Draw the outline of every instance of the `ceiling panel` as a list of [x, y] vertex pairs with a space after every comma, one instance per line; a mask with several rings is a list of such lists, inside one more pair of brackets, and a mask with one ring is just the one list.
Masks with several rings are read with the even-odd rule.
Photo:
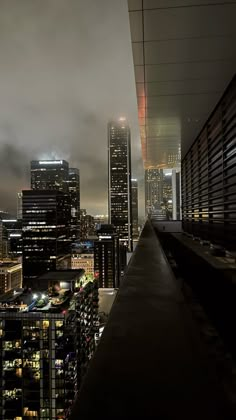
[[[144, 7], [145, 9], [156, 8], [160, 8], [181, 7], [190, 7], [196, 5], [196, 4], [205, 6], [207, 2], [208, 5], [211, 4], [213, 5], [218, 3], [222, 3], [222, 0], [144, 0]], [[136, 5], [137, 9], [137, 6], [142, 7], [142, 1], [138, 1]], [[136, 0], [129, 0], [132, 1], [134, 7], [134, 5]]]
[[[153, 82], [152, 83], [148, 82], [146, 84], [142, 83], [137, 83], [137, 96], [141, 96], [144, 95], [144, 85], [146, 90], [145, 92], [148, 97], [154, 96], [167, 95], [181, 95], [186, 94], [188, 95], [193, 94], [214, 93], [216, 88], [216, 79], [193, 79], [191, 80], [184, 80]], [[217, 82], [217, 92], [221, 92], [225, 85], [224, 81], [220, 78]]]
[[167, 39], [178, 39], [182, 38], [219, 36], [235, 34], [235, 26], [236, 4], [231, 4], [227, 5], [220, 5], [212, 7], [198, 7], [155, 10], [144, 10], [144, 35], [145, 41]]
[[133, 46], [133, 54], [134, 60], [137, 66], [138, 64], [139, 66], [144, 64], [144, 58], [143, 47], [143, 43], [134, 43]]
[[129, 14], [130, 20], [130, 24], [131, 32], [132, 42], [139, 42], [143, 40], [143, 29], [142, 12], [130, 12]]
[[236, 27], [235, 23], [236, 9], [236, 2], [228, 2], [205, 0], [145, 0], [143, 2], [132, 0], [132, 8], [137, 12], [130, 12], [130, 21], [135, 73], [144, 165], [146, 167], [161, 167], [179, 164], [172, 158], [180, 156], [179, 149], [180, 143], [184, 155], [194, 140], [228, 84], [235, 73], [236, 67]]
[[138, 10], [142, 8], [142, 0], [128, 0], [128, 7], [129, 11], [136, 10]]
[[[234, 47], [234, 41], [230, 36], [225, 37], [199, 38], [153, 42], [149, 42], [145, 44], [145, 64], [150, 65], [164, 63], [176, 63], [197, 62], [215, 60], [229, 60], [232, 56], [232, 50]], [[143, 51], [142, 43], [134, 44], [134, 52], [137, 47], [139, 51]], [[137, 62], [137, 64], [144, 64], [141, 62]]]
[[[164, 81], [181, 80], [183, 81], [195, 79], [208, 79], [215, 80], [217, 85], [219, 78], [226, 82], [232, 78], [234, 74], [234, 70], [236, 67], [236, 57], [226, 61], [222, 61], [216, 60], [204, 62], [181, 63], [169, 64], [164, 64], [145, 66], [145, 73], [146, 81], [150, 82], [159, 81]], [[137, 66], [135, 68], [136, 82], [144, 82], [144, 71], [143, 67]]]

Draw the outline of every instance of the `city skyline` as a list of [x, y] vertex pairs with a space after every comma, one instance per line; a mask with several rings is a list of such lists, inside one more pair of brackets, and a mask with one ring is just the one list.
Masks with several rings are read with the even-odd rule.
[[[132, 135], [133, 177], [142, 179], [143, 171], [136, 102], [131, 43], [126, 43], [130, 36], [127, 1], [101, 0], [98, 9], [91, 0], [84, 2], [76, 0], [69, 0], [65, 2], [43, 2], [31, 4], [30, 9], [26, 0], [20, 2], [13, 0], [13, 2], [2, 5], [1, 32], [5, 47], [2, 51], [1, 91], [0, 138], [0, 179], [8, 178], [8, 185], [0, 180], [0, 209], [11, 211], [16, 209], [16, 194], [22, 190], [29, 188], [29, 161], [40, 159], [63, 159], [69, 161], [71, 167], [79, 167], [81, 175], [81, 205], [93, 214], [107, 213], [107, 157], [105, 152], [107, 141], [107, 120], [125, 115], [131, 126]], [[15, 75], [15, 67], [17, 67], [17, 79]], [[92, 25], [93, 31], [87, 31]], [[93, 76], [96, 67], [96, 77]]]

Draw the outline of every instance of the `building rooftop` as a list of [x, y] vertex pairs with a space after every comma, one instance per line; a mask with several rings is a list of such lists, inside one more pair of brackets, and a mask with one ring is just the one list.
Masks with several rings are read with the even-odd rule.
[[84, 270], [82, 269], [73, 269], [68, 270], [65, 270], [51, 271], [44, 274], [36, 279], [39, 281], [43, 280], [52, 281], [73, 281], [77, 280], [83, 276], [84, 274]]
[[13, 262], [15, 261], [9, 261], [5, 262], [3, 261], [1, 262], [0, 263], [0, 269], [4, 269], [4, 268], [8, 269], [18, 266], [22, 265], [21, 264], [21, 263], [17, 261]]
[[232, 419], [231, 412], [219, 379], [215, 364], [208, 352], [190, 308], [175, 278], [150, 221], [148, 221], [143, 230], [139, 241], [110, 313], [101, 341], [93, 358], [74, 407], [70, 420], [88, 420], [92, 418], [115, 419], [156, 419], [209, 420]]

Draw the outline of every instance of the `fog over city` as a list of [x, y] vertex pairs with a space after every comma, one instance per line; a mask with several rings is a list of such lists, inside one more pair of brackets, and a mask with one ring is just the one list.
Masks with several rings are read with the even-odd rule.
[[131, 125], [133, 174], [142, 182], [143, 172], [137, 115], [137, 110], [129, 24], [126, 0], [85, 0], [46, 0], [42, 1], [22, 0], [0, 0], [0, 49], [1, 53], [0, 108], [0, 208], [15, 213], [17, 192], [30, 186], [29, 168], [31, 159], [59, 158], [69, 160], [70, 166], [79, 167], [81, 175], [81, 206], [93, 214], [107, 212], [107, 123], [109, 119], [125, 115]]

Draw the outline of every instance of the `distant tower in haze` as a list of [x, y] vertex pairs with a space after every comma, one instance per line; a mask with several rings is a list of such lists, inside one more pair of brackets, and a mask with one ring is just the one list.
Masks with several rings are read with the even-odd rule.
[[17, 193], [17, 218], [18, 220], [22, 220], [22, 192], [18, 192], [20, 193]]
[[146, 215], [150, 214], [155, 208], [160, 206], [163, 201], [163, 169], [146, 169], [145, 172], [145, 207]]
[[137, 179], [133, 179], [131, 180], [132, 188], [132, 224], [133, 228], [132, 233], [133, 231], [133, 238], [138, 238], [138, 197], [138, 183]]
[[75, 168], [69, 168], [69, 191], [71, 206], [71, 239], [79, 239], [80, 235], [80, 176], [79, 169]]
[[67, 193], [68, 191], [69, 167], [68, 162], [64, 160], [35, 160], [31, 162], [31, 190], [54, 190], [61, 191]]
[[130, 133], [130, 129], [125, 119], [122, 118], [118, 121], [113, 121], [108, 124], [108, 201], [109, 223], [113, 225], [121, 241], [125, 243], [126, 242], [130, 250], [132, 249], [132, 210], [131, 187], [131, 156]]

